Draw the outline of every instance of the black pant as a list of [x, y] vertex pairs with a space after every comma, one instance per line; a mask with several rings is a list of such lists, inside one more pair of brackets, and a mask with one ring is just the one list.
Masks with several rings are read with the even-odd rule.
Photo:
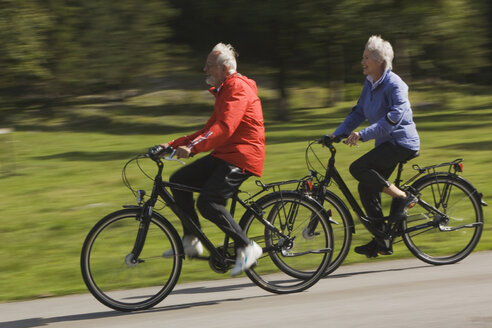
[[[223, 231], [232, 238], [238, 247], [243, 247], [249, 243], [248, 237], [226, 208], [227, 200], [235, 194], [242, 183], [252, 174], [213, 156], [207, 155], [179, 169], [170, 177], [170, 181], [176, 183], [201, 188], [196, 205], [202, 216], [214, 223]], [[173, 194], [177, 203], [187, 217], [181, 219], [185, 235], [194, 233], [186, 225], [187, 220], [191, 220], [200, 228], [199, 218], [195, 210], [193, 195], [191, 192], [176, 189], [172, 189]]]
[[384, 187], [388, 187], [392, 184], [388, 180], [394, 170], [399, 162], [407, 160], [417, 152], [388, 142], [385, 142], [370, 151], [352, 163], [350, 167], [350, 172], [359, 182], [358, 188], [362, 204], [370, 220], [384, 217], [381, 206], [381, 193]]

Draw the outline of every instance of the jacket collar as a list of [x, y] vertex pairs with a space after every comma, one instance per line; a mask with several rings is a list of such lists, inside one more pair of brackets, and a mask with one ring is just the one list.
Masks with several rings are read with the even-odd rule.
[[379, 85], [381, 85], [386, 78], [389, 73], [390, 71], [391, 73], [391, 68], [387, 70], [386, 70], [382, 76], [375, 82], [373, 81], [372, 77], [368, 75], [366, 78], [369, 82], [371, 86], [371, 90], [375, 90]]
[[237, 72], [234, 73], [229, 75], [222, 84], [218, 87], [213, 87], [209, 88], [209, 92], [210, 92], [215, 95], [217, 95], [220, 91], [221, 90], [223, 85], [229, 80], [235, 77], [237, 77], [241, 76], [241, 74]]

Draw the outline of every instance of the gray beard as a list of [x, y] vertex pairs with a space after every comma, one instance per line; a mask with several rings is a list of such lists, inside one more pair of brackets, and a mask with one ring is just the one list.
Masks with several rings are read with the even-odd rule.
[[215, 86], [215, 81], [213, 77], [212, 76], [208, 76], [205, 81], [208, 85], [213, 86]]

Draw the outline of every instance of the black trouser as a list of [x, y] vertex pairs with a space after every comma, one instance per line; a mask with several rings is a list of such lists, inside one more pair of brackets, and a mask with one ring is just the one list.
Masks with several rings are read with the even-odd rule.
[[350, 172], [359, 182], [358, 188], [362, 204], [370, 220], [376, 220], [384, 217], [381, 205], [381, 193], [384, 187], [388, 187], [392, 184], [388, 180], [398, 163], [407, 160], [417, 152], [388, 142], [385, 142], [370, 151], [352, 163], [350, 167]]
[[[201, 188], [196, 205], [202, 216], [214, 223], [223, 231], [232, 238], [238, 247], [243, 247], [249, 243], [248, 237], [226, 208], [227, 200], [233, 196], [238, 190], [241, 184], [252, 174], [213, 156], [207, 155], [179, 169], [170, 177], [170, 182]], [[187, 220], [191, 220], [200, 228], [199, 218], [195, 210], [193, 195], [191, 192], [176, 189], [172, 189], [173, 194], [176, 201], [179, 206], [184, 212], [187, 218], [180, 218], [182, 222], [185, 235], [194, 233], [186, 225]]]

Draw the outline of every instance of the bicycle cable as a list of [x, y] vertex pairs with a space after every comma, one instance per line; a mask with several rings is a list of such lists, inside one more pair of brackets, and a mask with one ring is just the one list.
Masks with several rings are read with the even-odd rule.
[[[122, 179], [125, 186], [133, 193], [134, 197], [137, 197], [138, 193], [138, 191], [134, 189], [133, 188], [128, 178], [127, 173], [127, 169], [129, 165], [134, 161], [141, 173], [151, 181], [155, 182], [155, 179], [148, 174], [146, 172], [142, 167], [140, 164], [139, 159], [146, 158], [147, 158], [147, 156], [143, 154], [139, 154], [129, 160], [124, 166], [122, 170]], [[161, 209], [165, 207], [165, 203], [160, 199], [156, 200], [164, 204]], [[149, 198], [151, 197], [146, 195], [144, 198]]]
[[320, 175], [321, 176], [321, 180], [324, 179], [324, 175], [319, 172], [319, 171], [315, 169], [315, 166], [310, 159], [309, 154], [310, 151], [313, 154], [316, 159], [318, 163], [323, 169], [324, 172], [326, 172], [327, 168], [313, 149], [313, 145], [319, 143], [317, 142], [319, 141], [315, 140], [314, 141], [310, 141], [308, 147], [306, 148], [305, 155], [305, 159], [308, 170], [313, 171]]

